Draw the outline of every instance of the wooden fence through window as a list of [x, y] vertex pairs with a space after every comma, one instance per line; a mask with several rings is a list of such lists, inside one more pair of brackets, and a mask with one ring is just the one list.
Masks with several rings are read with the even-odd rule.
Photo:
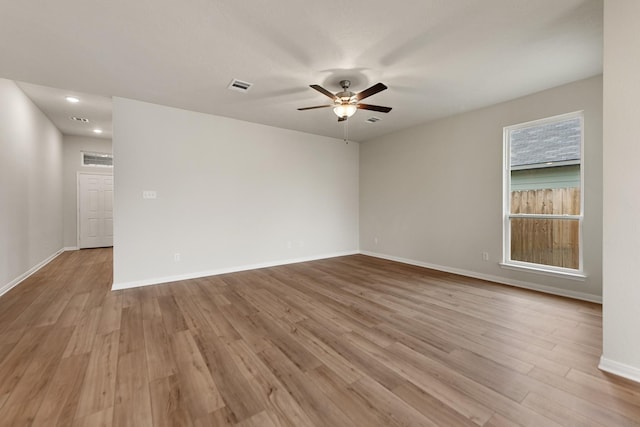
[[[579, 269], [579, 221], [574, 219], [551, 219], [515, 218], [511, 221], [511, 259], [521, 261], [575, 269]], [[558, 189], [548, 189], [511, 191], [511, 213], [574, 215], [580, 215], [580, 188], [562, 188]]]

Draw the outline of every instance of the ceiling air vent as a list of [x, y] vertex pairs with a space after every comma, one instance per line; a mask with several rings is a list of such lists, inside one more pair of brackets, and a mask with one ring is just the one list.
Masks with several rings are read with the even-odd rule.
[[373, 116], [365, 120], [365, 122], [370, 123], [375, 123], [381, 120], [381, 118]]
[[251, 88], [253, 84], [243, 81], [237, 79], [233, 79], [229, 85], [228, 88], [229, 89], [245, 93]]
[[88, 123], [89, 121], [89, 119], [81, 117], [71, 116], [70, 118], [71, 120], [80, 122], [84, 123]]

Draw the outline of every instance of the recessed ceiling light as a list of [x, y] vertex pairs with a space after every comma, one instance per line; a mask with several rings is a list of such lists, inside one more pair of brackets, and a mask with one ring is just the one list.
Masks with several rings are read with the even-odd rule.
[[100, 129], [94, 129], [93, 132], [97, 134], [101, 134], [103, 131]]
[[73, 103], [78, 103], [80, 101], [79, 98], [72, 96], [68, 96], [65, 98], [68, 102]]

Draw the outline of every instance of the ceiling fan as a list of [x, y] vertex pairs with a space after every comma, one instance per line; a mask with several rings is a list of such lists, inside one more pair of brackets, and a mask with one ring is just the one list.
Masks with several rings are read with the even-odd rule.
[[300, 108], [298, 110], [306, 110], [322, 108], [333, 107], [334, 112], [338, 117], [338, 122], [345, 121], [354, 114], [359, 109], [371, 110], [379, 112], [388, 113], [393, 108], [387, 107], [360, 103], [361, 100], [387, 89], [387, 86], [382, 83], [378, 83], [356, 94], [348, 90], [351, 83], [349, 80], [343, 80], [339, 82], [343, 91], [334, 94], [318, 85], [310, 85], [310, 87], [318, 91], [333, 100], [334, 104]]

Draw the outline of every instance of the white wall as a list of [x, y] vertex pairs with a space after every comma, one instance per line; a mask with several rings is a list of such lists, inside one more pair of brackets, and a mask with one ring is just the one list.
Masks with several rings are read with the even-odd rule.
[[603, 328], [604, 335], [601, 368], [640, 381], [640, 289], [638, 270], [640, 263], [640, 198], [638, 190], [640, 181], [640, 169], [637, 164], [640, 157], [640, 79], [640, 31], [636, 22], [640, 14], [640, 3], [636, 0], [605, 1], [604, 18], [604, 211], [603, 255], [604, 311]]
[[77, 172], [98, 173], [112, 173], [112, 169], [108, 168], [92, 167], [81, 166], [81, 151], [89, 152], [108, 153], [112, 153], [112, 139], [96, 138], [81, 136], [64, 135], [63, 140], [63, 186], [64, 238], [63, 243], [65, 248], [77, 248]]
[[[113, 140], [115, 188], [114, 223], [114, 288], [161, 282], [172, 278], [189, 277], [255, 266], [355, 252], [358, 248], [358, 144], [298, 132], [119, 98], [115, 98], [113, 105], [114, 135]], [[142, 190], [157, 191], [157, 200], [142, 200]], [[174, 262], [174, 253], [180, 253], [181, 262]]]
[[56, 254], [62, 247], [62, 135], [46, 117], [11, 80], [0, 79], [0, 294], [6, 291], [44, 262]]
[[[602, 182], [602, 76], [570, 84], [504, 103], [429, 123], [362, 143], [360, 149], [360, 247], [362, 251], [385, 257], [431, 266], [445, 270], [592, 300], [599, 300], [601, 296]], [[584, 264], [587, 281], [578, 281], [504, 269], [497, 264], [502, 258], [502, 192], [503, 126], [584, 109], [585, 123], [584, 169], [585, 173]], [[485, 251], [490, 254], [490, 262], [484, 262], [481, 255]]]

